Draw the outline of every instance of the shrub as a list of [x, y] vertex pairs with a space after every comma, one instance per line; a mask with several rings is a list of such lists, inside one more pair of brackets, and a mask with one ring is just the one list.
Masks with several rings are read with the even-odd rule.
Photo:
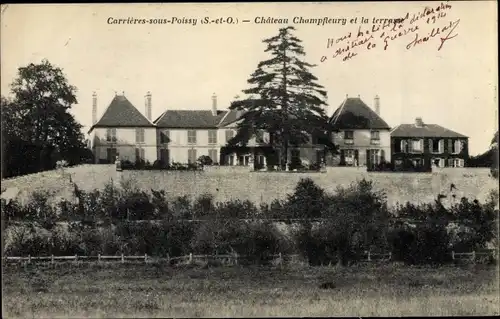
[[202, 165], [212, 165], [213, 163], [213, 162], [212, 158], [206, 155], [202, 155], [198, 158], [197, 163], [198, 163]]
[[263, 218], [274, 219], [280, 219], [290, 217], [286, 208], [286, 201], [277, 199], [274, 199], [270, 204], [266, 203], [261, 203], [260, 206], [260, 214]]
[[172, 216], [169, 207], [168, 202], [166, 198], [166, 193], [164, 190], [156, 191], [152, 189], [151, 188], [152, 197], [151, 199], [152, 203], [153, 211], [154, 209], [153, 219], [171, 219]]
[[214, 197], [213, 195], [209, 193], [205, 193], [196, 198], [193, 204], [193, 218], [213, 218], [215, 215], [215, 208]]
[[240, 257], [241, 262], [260, 263], [267, 263], [272, 259], [272, 255], [282, 252], [289, 252], [290, 246], [286, 238], [276, 228], [272, 223], [266, 222], [248, 222], [240, 220], [226, 220], [216, 219], [203, 222], [197, 230], [192, 240], [192, 247], [195, 252], [206, 254], [232, 254], [237, 253]]
[[117, 207], [120, 212], [125, 215], [127, 220], [143, 220], [154, 219], [155, 208], [150, 199], [148, 194], [144, 191], [138, 191], [129, 192], [121, 198], [119, 202]]
[[185, 196], [177, 196], [172, 203], [172, 215], [174, 219], [191, 219], [192, 217], [192, 207], [190, 199], [188, 195], [183, 195]]
[[498, 205], [498, 195], [492, 193], [486, 203], [482, 204], [477, 200], [470, 201], [468, 198], [463, 197], [459, 203], [452, 206], [451, 213], [453, 215], [454, 221], [460, 225], [463, 231], [458, 234], [462, 235], [455, 244], [463, 248], [467, 247], [468, 251], [486, 248], [487, 243], [491, 242], [496, 236], [498, 217], [498, 209], [494, 208]]
[[242, 201], [242, 200], [237, 199], [235, 200], [231, 200], [224, 202], [217, 202], [215, 209], [215, 214], [214, 218], [224, 218], [222, 219], [230, 218], [234, 219], [238, 218], [243, 219], [251, 219], [256, 217], [259, 213], [258, 209], [252, 201], [246, 200]]
[[298, 183], [293, 194], [287, 195], [286, 209], [289, 218], [320, 218], [325, 207], [325, 193], [323, 189], [316, 185], [312, 179], [308, 178], [302, 178]]
[[5, 220], [8, 224], [10, 221], [23, 220], [27, 220], [29, 216], [26, 216], [26, 212], [24, 208], [19, 201], [15, 199], [7, 200], [3, 198], [1, 200], [1, 210]]
[[[307, 211], [306, 216], [325, 217], [329, 220], [321, 222], [314, 228], [310, 222], [303, 222], [301, 226], [293, 235], [300, 250], [309, 260], [310, 264], [320, 264], [339, 261], [345, 265], [355, 261], [359, 258], [360, 252], [375, 248], [381, 248], [387, 246], [386, 237], [389, 215], [384, 192], [374, 192], [372, 183], [363, 179], [347, 188], [339, 187], [335, 195], [328, 195], [308, 181], [302, 183], [302, 187], [298, 186], [299, 191], [290, 197], [289, 203], [294, 202], [294, 207], [301, 207], [301, 211]], [[309, 212], [316, 210], [313, 214]]]
[[168, 163], [164, 162], [166, 161], [161, 160], [157, 160], [153, 163], [152, 168], [155, 169], [165, 169], [169, 167]]
[[32, 193], [32, 194], [26, 207], [26, 216], [30, 220], [36, 220], [43, 228], [50, 229], [54, 227], [57, 221], [58, 217], [55, 209], [49, 202], [51, 194], [47, 191], [36, 191]]
[[451, 257], [449, 247], [449, 238], [447, 230], [444, 224], [427, 222], [420, 224], [415, 227], [411, 227], [406, 226], [395, 229], [391, 236], [392, 250], [394, 260], [402, 261], [408, 264], [442, 264], [451, 261]]

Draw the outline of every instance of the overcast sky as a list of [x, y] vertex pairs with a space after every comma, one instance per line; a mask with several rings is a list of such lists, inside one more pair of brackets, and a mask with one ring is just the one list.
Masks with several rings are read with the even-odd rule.
[[[396, 18], [421, 13], [427, 4], [435, 9], [440, 2], [381, 3], [314, 3], [309, 4], [287, 3], [251, 4], [172, 4], [12, 5], [2, 8], [1, 31], [1, 93], [6, 96], [18, 67], [46, 59], [63, 69], [70, 83], [78, 88], [78, 103], [72, 110], [79, 122], [88, 128], [91, 123], [91, 97], [94, 90], [98, 95], [98, 115], [102, 113], [115, 94], [125, 92], [125, 96], [144, 114], [144, 95], [151, 90], [154, 119], [166, 109], [210, 109], [212, 92], [217, 94], [220, 108], [227, 108], [232, 98], [247, 87], [246, 81], [261, 60], [268, 57], [262, 39], [275, 35], [280, 27], [292, 25], [297, 29], [294, 35], [303, 40], [307, 62], [317, 64], [313, 72], [328, 92], [328, 115], [332, 114], [346, 96], [359, 96], [371, 107], [376, 93], [380, 96], [382, 117], [393, 127], [401, 123], [412, 123], [416, 117], [422, 117], [424, 122], [438, 124], [469, 136], [471, 155], [485, 151], [497, 127], [497, 1], [450, 2], [451, 7], [443, 10], [434, 24], [428, 24], [423, 17], [412, 24], [409, 19], [403, 23], [402, 36], [388, 41], [388, 47], [384, 51], [384, 36], [396, 34], [388, 29], [382, 37], [381, 30], [374, 33], [373, 46], [369, 51], [366, 42], [349, 51], [358, 55], [343, 62], [346, 53], [333, 58], [335, 51], [355, 38], [359, 28], [372, 30], [373, 18]], [[108, 24], [113, 19], [173, 19], [197, 19], [197, 24]], [[294, 23], [293, 17], [339, 19], [324, 25]], [[288, 18], [288, 24], [267, 24], [254, 22], [257, 17]], [[204, 17], [212, 19], [232, 17], [238, 24], [201, 24]], [[420, 40], [439, 27], [442, 33], [414, 46], [410, 45], [417, 35]], [[327, 39], [338, 39], [351, 32], [352, 37], [327, 48]], [[404, 31], [417, 26], [419, 30], [404, 35]], [[450, 37], [440, 48], [441, 37]], [[361, 23], [361, 17], [368, 18], [368, 24]], [[321, 63], [322, 55], [328, 58]]]

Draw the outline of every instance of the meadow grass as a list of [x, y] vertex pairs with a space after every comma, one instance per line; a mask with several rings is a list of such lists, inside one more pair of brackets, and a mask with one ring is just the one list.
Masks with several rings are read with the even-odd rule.
[[[286, 266], [282, 268], [249, 266], [215, 267], [182, 266], [175, 268], [157, 264], [112, 264], [80, 263], [78, 267], [68, 263], [45, 268], [38, 265], [4, 267], [3, 272], [3, 318], [23, 317], [52, 318], [65, 317], [226, 317], [277, 316], [411, 316], [492, 315], [499, 314], [498, 268], [494, 266], [472, 265], [457, 267], [411, 267], [395, 264], [371, 264], [348, 267], [320, 267]], [[325, 282], [334, 282], [335, 289], [321, 289], [320, 285]]]

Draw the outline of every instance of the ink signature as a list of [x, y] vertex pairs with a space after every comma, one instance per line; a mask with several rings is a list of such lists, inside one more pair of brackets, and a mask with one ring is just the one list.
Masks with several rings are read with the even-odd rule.
[[[441, 50], [445, 42], [458, 36], [458, 33], [452, 34], [457, 26], [459, 25], [461, 19], [457, 19], [457, 20], [449, 22], [449, 24], [441, 28], [433, 28], [427, 36], [420, 38], [418, 33], [415, 34], [415, 38], [406, 46], [406, 49], [410, 49], [418, 45], [428, 41], [432, 38], [436, 37], [436, 36], [440, 35], [440, 44], [437, 51]], [[448, 32], [443, 38], [443, 34], [448, 31]]]

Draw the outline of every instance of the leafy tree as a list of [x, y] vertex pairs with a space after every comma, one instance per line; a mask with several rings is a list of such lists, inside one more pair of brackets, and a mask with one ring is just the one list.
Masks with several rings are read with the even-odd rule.
[[498, 150], [499, 132], [497, 131], [494, 136], [491, 142], [490, 149], [491, 156], [493, 159], [492, 164], [490, 169], [491, 173], [494, 178], [498, 179], [499, 175], [499, 157]]
[[71, 164], [79, 163], [83, 156], [88, 156], [85, 145], [83, 135], [80, 130], [82, 126], [77, 122], [69, 111], [73, 105], [77, 103], [75, 87], [69, 84], [61, 68], [51, 65], [46, 59], [39, 64], [31, 64], [18, 68], [18, 74], [11, 85], [12, 100], [2, 97], [2, 131], [9, 133], [4, 137], [5, 149], [8, 157], [26, 161], [24, 167], [19, 167], [12, 172], [8, 164], [4, 167], [6, 175], [22, 174], [33, 171], [38, 171], [52, 168], [57, 160], [64, 158]]
[[273, 57], [260, 63], [247, 81], [252, 87], [241, 91], [246, 94], [247, 98], [234, 101], [230, 105], [231, 110], [243, 111], [242, 120], [238, 125], [238, 132], [227, 145], [232, 146], [240, 144], [245, 145], [251, 137], [264, 130], [271, 134], [270, 144], [286, 155], [281, 157], [281, 166], [287, 158], [289, 146], [306, 143], [311, 135], [322, 137], [321, 142], [333, 150], [334, 146], [326, 136], [328, 131], [327, 116], [323, 107], [326, 106], [327, 93], [321, 85], [315, 82], [319, 80], [308, 70], [315, 66], [300, 59], [305, 53], [300, 40], [291, 33], [296, 29], [291, 26], [279, 29], [279, 34], [263, 41], [267, 46], [264, 52], [269, 52]]

